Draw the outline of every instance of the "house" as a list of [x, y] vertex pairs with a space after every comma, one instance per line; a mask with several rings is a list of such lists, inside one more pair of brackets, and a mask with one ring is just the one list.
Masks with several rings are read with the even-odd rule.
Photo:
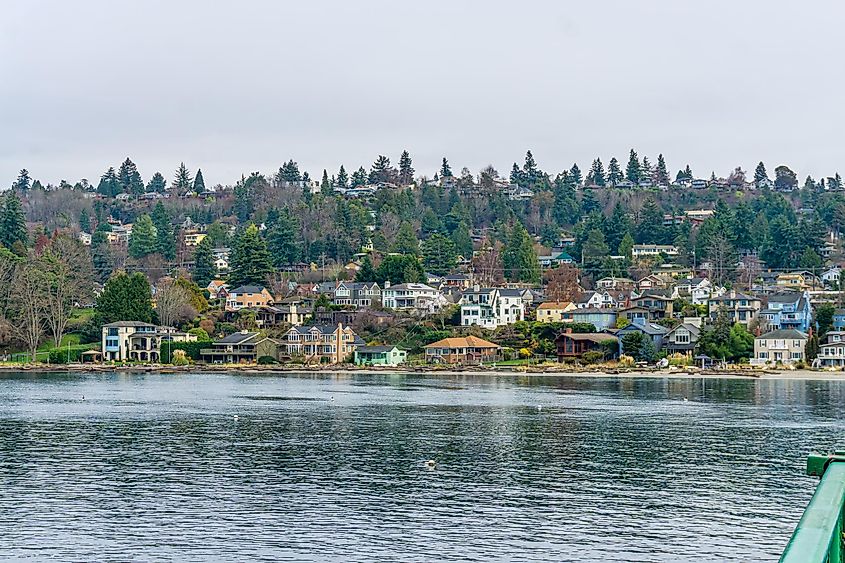
[[775, 284], [780, 290], [787, 289], [797, 290], [818, 289], [822, 287], [822, 283], [812, 272], [792, 272], [778, 274], [775, 280]]
[[672, 297], [654, 292], [648, 292], [631, 300], [632, 307], [647, 309], [649, 312], [649, 320], [657, 320], [667, 318], [671, 318], [673, 314], [674, 301]]
[[553, 268], [565, 264], [573, 264], [575, 261], [573, 257], [568, 253], [564, 251], [560, 251], [545, 255], [538, 256], [538, 262], [542, 268]]
[[820, 344], [817, 358], [821, 366], [826, 367], [836, 367], [841, 368], [845, 367], [845, 331], [831, 331], [826, 334], [824, 343]]
[[672, 329], [664, 336], [664, 350], [669, 354], [677, 353], [686, 354], [691, 354], [695, 349], [701, 332], [700, 323], [683, 322]]
[[720, 295], [724, 293], [724, 288], [715, 288], [708, 278], [700, 277], [694, 277], [680, 280], [676, 283], [673, 289], [672, 297], [676, 299], [684, 299], [695, 305], [701, 305], [706, 304], [711, 297]]
[[256, 363], [260, 357], [268, 357], [278, 361], [280, 356], [279, 351], [279, 343], [256, 332], [241, 331], [229, 335], [212, 343], [211, 348], [200, 349], [200, 357], [203, 362], [214, 364], [227, 364]]
[[528, 201], [533, 197], [534, 193], [531, 189], [523, 186], [514, 186], [506, 192], [507, 196], [510, 201]]
[[769, 330], [794, 329], [803, 332], [808, 332], [810, 328], [812, 319], [812, 311], [809, 293], [805, 292], [790, 292], [774, 294], [768, 297], [768, 307], [759, 311], [759, 317], [765, 321]]
[[229, 268], [229, 263], [227, 259], [222, 257], [218, 257], [214, 259], [214, 263], [216, 270], [219, 274], [224, 274], [228, 272]]
[[345, 310], [335, 310], [327, 309], [320, 307], [313, 314], [313, 320], [315, 324], [336, 326], [337, 324], [348, 325], [355, 325], [362, 324], [372, 326], [384, 326], [395, 320], [396, 316], [394, 313], [367, 309]]
[[337, 281], [333, 282], [324, 282], [318, 285], [316, 289], [317, 293], [327, 294], [335, 305], [339, 305], [357, 307], [369, 307], [378, 304], [381, 299], [381, 290], [379, 286], [376, 282], [360, 282]]
[[715, 320], [720, 310], [724, 310], [730, 318], [732, 323], [738, 323], [746, 325], [756, 318], [761, 308], [761, 300], [754, 296], [740, 293], [733, 290], [720, 296], [712, 297], [708, 300], [708, 312], [711, 319]]
[[838, 266], [832, 266], [826, 270], [821, 274], [821, 278], [826, 288], [839, 288], [840, 286], [841, 268]]
[[597, 290], [607, 290], [630, 291], [635, 287], [635, 283], [632, 279], [623, 277], [619, 278], [613, 277], [607, 277], [599, 279], [595, 284]]
[[556, 354], [559, 362], [563, 362], [565, 358], [578, 357], [582, 356], [585, 352], [597, 351], [608, 354], [610, 358], [617, 357], [619, 345], [619, 340], [616, 336], [606, 333], [574, 333], [571, 329], [567, 329], [555, 338]]
[[806, 333], [793, 329], [779, 329], [756, 337], [754, 341], [754, 357], [751, 363], [762, 364], [773, 364], [780, 363], [788, 365], [805, 360], [805, 348], [808, 338]]
[[643, 258], [654, 257], [663, 254], [667, 256], [677, 256], [679, 253], [677, 246], [671, 245], [645, 244], [635, 244], [632, 248], [632, 258]]
[[577, 306], [571, 302], [566, 301], [564, 302], [547, 302], [539, 304], [536, 310], [536, 320], [539, 322], [564, 322], [564, 313], [571, 311], [576, 310]]
[[495, 362], [500, 359], [501, 346], [474, 336], [467, 337], [458, 337], [446, 338], [425, 346], [425, 358], [428, 363], [463, 364], [478, 364]]
[[274, 305], [269, 305], [252, 307], [256, 314], [256, 325], [261, 328], [278, 326], [283, 325], [290, 325], [297, 326], [304, 323], [307, 312], [295, 303], [281, 303]]
[[79, 232], [77, 235], [78, 240], [85, 246], [91, 246], [92, 242], [92, 234], [85, 232]]
[[354, 363], [357, 365], [375, 365], [396, 366], [405, 363], [407, 352], [394, 346], [358, 346], [354, 353]]
[[448, 287], [455, 287], [461, 289], [469, 289], [472, 285], [472, 279], [469, 275], [460, 273], [447, 274], [442, 279], [442, 284]]
[[839, 308], [834, 310], [832, 321], [833, 329], [839, 331], [845, 330], [845, 309]]
[[491, 329], [521, 321], [525, 319], [525, 304], [521, 290], [516, 289], [496, 288], [482, 288], [476, 286], [471, 290], [463, 291], [460, 300], [460, 310], [461, 326], [468, 326], [475, 325]]
[[237, 311], [243, 308], [264, 307], [273, 303], [273, 298], [267, 289], [262, 286], [252, 285], [244, 285], [228, 291], [226, 298], [226, 303], [225, 307], [226, 311]]
[[615, 328], [616, 326], [618, 315], [616, 310], [609, 308], [583, 308], [570, 311], [564, 313], [564, 322], [589, 323], [596, 327], [597, 332]]
[[620, 341], [620, 353], [624, 353], [623, 344], [625, 335], [634, 332], [639, 332], [651, 339], [656, 350], [659, 351], [662, 349], [666, 334], [669, 332], [669, 329], [661, 325], [649, 322], [643, 319], [635, 319], [632, 323], [617, 331], [617, 335]]
[[310, 362], [335, 364], [344, 362], [352, 357], [357, 347], [366, 344], [350, 327], [339, 324], [335, 326], [325, 325], [297, 326], [292, 328], [285, 335], [282, 343], [285, 354], [290, 357], [303, 356]]
[[210, 299], [225, 299], [227, 293], [228, 285], [223, 281], [219, 279], [214, 279], [216, 280], [211, 280], [205, 289], [209, 292]]
[[417, 283], [404, 283], [393, 286], [387, 280], [382, 291], [382, 305], [386, 308], [402, 310], [407, 310], [425, 313], [432, 313], [449, 304], [444, 296], [436, 289], [425, 284]]
[[190, 232], [184, 232], [184, 242], [186, 246], [194, 247], [198, 245], [206, 238], [207, 234], [202, 232], [194, 231]]
[[120, 321], [103, 325], [101, 331], [101, 344], [102, 356], [105, 361], [135, 361], [156, 362], [160, 361], [160, 352], [162, 343], [196, 341], [196, 336], [178, 331], [174, 328], [159, 326], [148, 323], [132, 321]]

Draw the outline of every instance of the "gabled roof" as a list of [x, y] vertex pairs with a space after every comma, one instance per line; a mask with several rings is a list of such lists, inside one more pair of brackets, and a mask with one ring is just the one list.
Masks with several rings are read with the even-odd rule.
[[545, 302], [538, 305], [537, 310], [551, 310], [564, 309], [572, 305], [572, 303], [568, 301], [561, 302]]
[[356, 350], [357, 352], [370, 353], [387, 353], [393, 351], [394, 349], [399, 350], [396, 346], [359, 346]]
[[103, 327], [116, 328], [146, 327], [156, 327], [156, 325], [150, 323], [138, 321], [118, 321], [102, 325]]
[[657, 335], [666, 335], [670, 330], [664, 326], [648, 322], [644, 323], [634, 322], [619, 330], [622, 332], [629, 332], [633, 330], [638, 330], [650, 336]]
[[667, 336], [673, 333], [680, 328], [684, 328], [693, 335], [697, 337], [700, 333], [701, 329], [697, 326], [690, 323], [681, 323], [675, 327], [670, 330], [667, 334]]
[[794, 303], [799, 301], [803, 297], [803, 293], [797, 292], [786, 292], [782, 293], [773, 294], [768, 297], [768, 302], [783, 303]]
[[808, 335], [800, 331], [793, 329], [780, 329], [762, 335], [756, 338], [759, 339], [807, 339]]
[[238, 332], [229, 335], [221, 339], [214, 342], [216, 344], [242, 344], [258, 336], [260, 334], [256, 332]]
[[229, 291], [230, 294], [248, 294], [261, 293], [265, 289], [263, 286], [253, 285], [243, 285]]
[[466, 337], [458, 337], [446, 338], [425, 346], [426, 349], [431, 348], [500, 348], [500, 346], [480, 338], [473, 336]]
[[599, 343], [609, 341], [618, 341], [618, 337], [608, 333], [577, 333], [573, 332], [569, 333], [564, 332], [559, 334], [556, 338], [569, 338], [578, 341], [589, 341]]

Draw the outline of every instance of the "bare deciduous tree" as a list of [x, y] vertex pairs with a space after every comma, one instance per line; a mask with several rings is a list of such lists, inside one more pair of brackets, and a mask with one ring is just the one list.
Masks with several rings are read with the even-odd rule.
[[11, 309], [13, 320], [11, 324], [13, 331], [19, 340], [27, 347], [33, 362], [37, 361], [37, 349], [45, 333], [45, 325], [44, 321], [47, 305], [44, 288], [46, 284], [45, 274], [40, 266], [34, 262], [30, 261], [18, 267], [13, 282], [11, 294]]
[[558, 302], [572, 301], [582, 290], [580, 286], [579, 273], [578, 269], [570, 264], [562, 264], [561, 266], [545, 271], [544, 276], [547, 286], [545, 293], [548, 300]]
[[93, 290], [93, 271], [87, 250], [78, 240], [62, 235], [57, 235], [49, 242], [37, 263], [41, 266], [45, 279], [44, 291], [46, 304], [45, 323], [53, 339], [55, 347], [59, 347], [73, 308], [90, 296]]
[[155, 295], [156, 300], [156, 310], [161, 324], [165, 326], [175, 326], [177, 323], [192, 319], [197, 315], [197, 311], [191, 304], [191, 297], [187, 290], [180, 286], [170, 279], [163, 280], [159, 285]]

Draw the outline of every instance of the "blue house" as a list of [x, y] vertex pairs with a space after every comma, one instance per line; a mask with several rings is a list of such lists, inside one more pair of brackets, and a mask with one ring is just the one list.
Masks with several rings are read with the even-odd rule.
[[789, 292], [770, 295], [768, 299], [768, 306], [760, 311], [759, 317], [766, 322], [770, 330], [787, 330], [792, 329], [807, 333], [811, 327], [812, 315], [809, 294], [805, 292]]
[[845, 309], [835, 309], [833, 316], [833, 326], [834, 330], [839, 331], [845, 330]]
[[659, 351], [663, 348], [664, 341], [669, 329], [661, 325], [649, 322], [641, 318], [635, 318], [632, 323], [621, 329], [616, 333], [620, 343], [620, 354], [625, 353], [623, 349], [623, 340], [626, 334], [634, 332], [640, 332], [652, 339], [656, 350]]
[[562, 314], [564, 321], [584, 323], [589, 323], [593, 324], [599, 333], [611, 328], [615, 328], [617, 320], [617, 314], [616, 310], [608, 308], [599, 308], [591, 307], [567, 311]]

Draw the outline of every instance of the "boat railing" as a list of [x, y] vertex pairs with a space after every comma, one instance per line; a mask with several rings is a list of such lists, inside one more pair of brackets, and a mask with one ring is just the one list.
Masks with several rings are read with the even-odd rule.
[[845, 450], [838, 450], [831, 454], [810, 454], [807, 461], [807, 475], [821, 477], [816, 489], [780, 559], [780, 563], [845, 563], [845, 542], [843, 542], [843, 508], [845, 508]]

